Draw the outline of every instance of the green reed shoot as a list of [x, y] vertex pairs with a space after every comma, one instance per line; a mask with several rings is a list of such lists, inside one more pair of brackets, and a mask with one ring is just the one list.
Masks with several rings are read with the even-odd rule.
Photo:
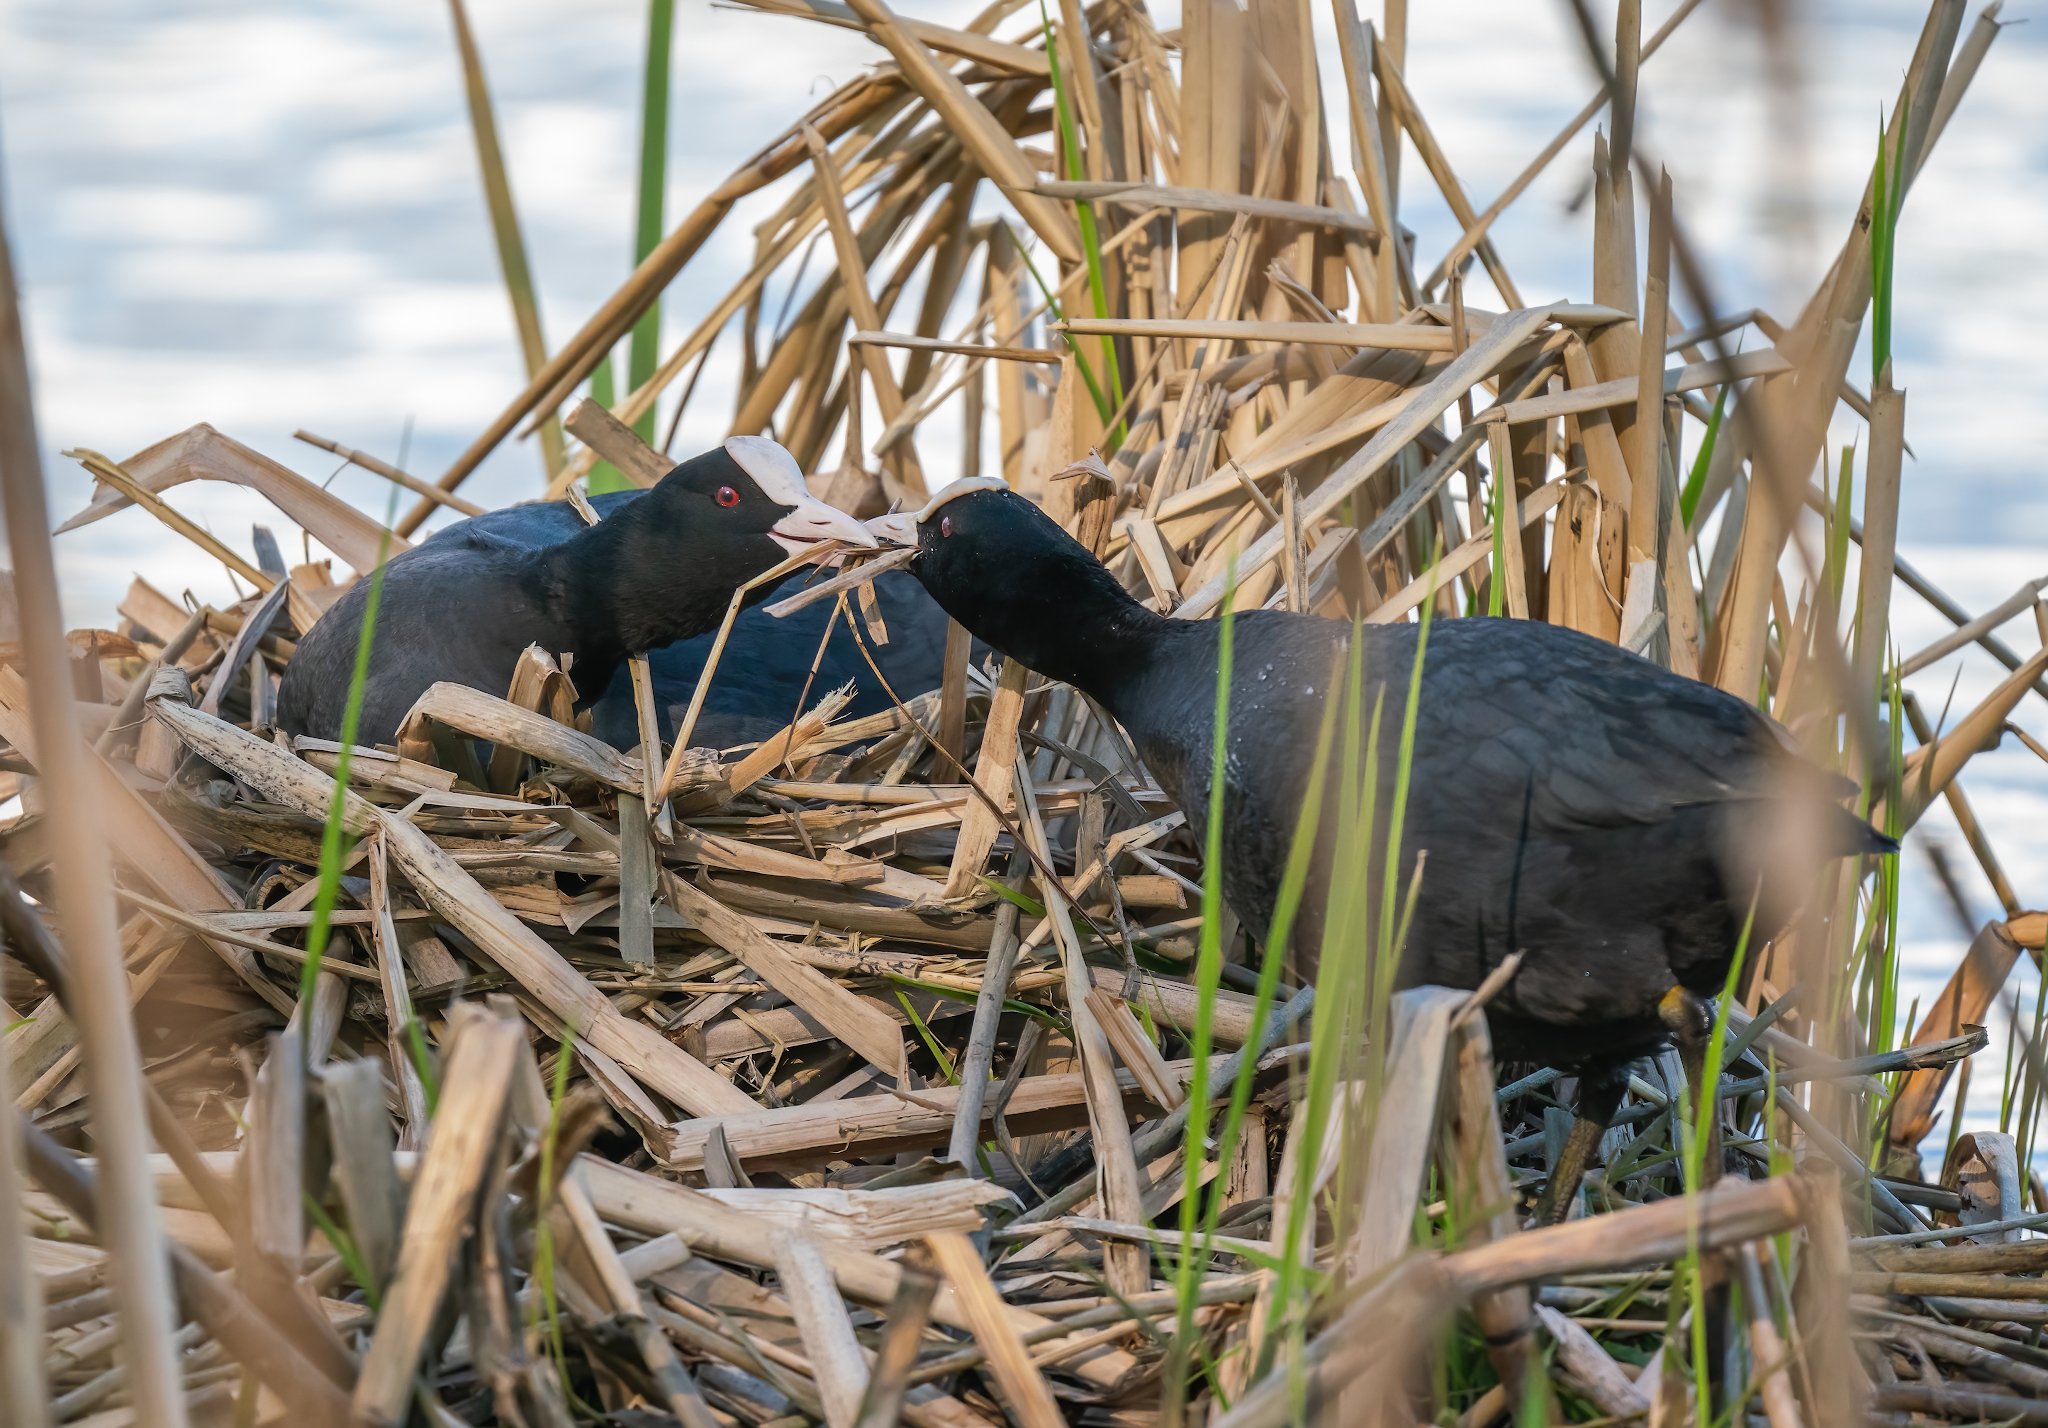
[[2044, 1026], [2048, 1026], [2048, 976], [2036, 975], [2036, 993], [2031, 1032], [2022, 1033], [2018, 1026], [2016, 993], [2011, 1004], [2013, 1027], [2008, 1040], [2023, 1049], [2022, 1068], [2023, 1093], [2014, 1131], [2020, 1166], [2033, 1166], [2043, 1109], [2048, 1106], [2048, 1085], [2044, 1085], [2037, 1053], [2043, 1045]]
[[[1376, 748], [1384, 691], [1375, 696], [1369, 721], [1360, 717], [1363, 701], [1362, 665], [1354, 639], [1340, 699], [1337, 825], [1318, 984], [1318, 1011], [1312, 1023], [1306, 1084], [1297, 1100], [1299, 1123], [1293, 1182], [1284, 1209], [1281, 1259], [1256, 1377], [1266, 1373], [1277, 1350], [1286, 1347], [1290, 1369], [1290, 1397], [1298, 1400], [1306, 1388], [1298, 1373], [1305, 1332], [1305, 1298], [1318, 1285], [1308, 1261], [1310, 1231], [1316, 1220], [1315, 1188], [1342, 1070], [1348, 1070], [1364, 1028], [1364, 959], [1357, 952], [1369, 913], [1366, 865], [1375, 787], [1367, 749]], [[1284, 1208], [1276, 1199], [1274, 1214], [1279, 1219]]]
[[325, 1209], [309, 1191], [301, 1190], [303, 1210], [340, 1257], [350, 1276], [363, 1292], [365, 1304], [374, 1312], [381, 1309], [380, 1285], [355, 1240]]
[[[1737, 997], [1753, 929], [1754, 902], [1743, 925], [1716, 1008], [1699, 1083], [1692, 1088], [1694, 1106], [1681, 1141], [1684, 1184], [1688, 1192], [1696, 1193], [1705, 1188], [1706, 1152], [1713, 1138], [1708, 1134], [1720, 1112], [1718, 1090], [1724, 1065], [1728, 1016]], [[1690, 1324], [1690, 1347], [1694, 1380], [1696, 1412], [1704, 1417], [1711, 1401], [1710, 1378], [1714, 1367], [1708, 1355], [1708, 1310], [1697, 1208], [1694, 1202], [1685, 1255], [1676, 1268], [1678, 1281], [1686, 1286], [1693, 1308]], [[1672, 1295], [1671, 1310], [1674, 1320], [1678, 1312], [1679, 1295]]]
[[[1841, 453], [1834, 499], [1826, 524], [1826, 541], [1821, 584], [1827, 603], [1825, 608], [1832, 613], [1841, 611], [1848, 566], [1848, 550], [1853, 519], [1854, 446], [1844, 446]], [[1827, 633], [1820, 637], [1833, 637], [1832, 624]]]
[[[1116, 409], [1103, 391], [1082, 347], [1070, 338], [1065, 338], [1067, 347], [1074, 355], [1077, 370], [1101, 419], [1106, 422]], [[1031, 258], [1028, 249], [1014, 233], [1015, 250], [1040, 292], [1048, 313], [1055, 322], [1064, 320], [1064, 314], [1055, 289], [1047, 283]]]
[[[1050, 19], [1044, 1], [1040, 0], [1041, 24], [1054, 100], [1056, 121], [1070, 180], [1079, 181], [1086, 178], [1074, 116]], [[1093, 204], [1084, 199], [1076, 202], [1078, 224], [1083, 246], [1092, 303], [1097, 317], [1110, 316], [1099, 227]], [[1122, 408], [1125, 395], [1113, 337], [1100, 337], [1103, 362], [1111, 384], [1112, 411]], [[1112, 444], [1120, 444], [1126, 431], [1121, 419], [1108, 437]], [[1087, 36], [1082, 36], [1079, 43], [1087, 44]]]
[[[1285, 964], [1314, 849], [1340, 699], [1325, 698], [1306, 793], [1298, 814], [1276, 901], [1273, 921], [1265, 940], [1250, 1022], [1254, 1037], [1264, 1036], [1274, 1006], [1281, 970]], [[1224, 1186], [1218, 1183], [1207, 1198], [1198, 1241], [1183, 1240], [1184, 1250], [1176, 1271], [1176, 1288], [1180, 1295], [1175, 1344], [1183, 1347], [1194, 1340], [1193, 1306], [1200, 1287], [1194, 1271], [1207, 1260], [1222, 1211]], [[1235, 1154], [1254, 1086], [1258, 1058], [1246, 1056], [1233, 1081], [1223, 1127], [1215, 1143], [1215, 1160], [1227, 1166]], [[1184, 1158], [1181, 1229], [1189, 1235], [1188, 1206], [1200, 1198], [1200, 1178], [1207, 1149], [1194, 1127], [1191, 1114]], [[1213, 983], [1202, 982], [1193, 1035], [1199, 1045], [1213, 1046]], [[1168, 1377], [1168, 1395], [1186, 1394], [1187, 1374]], [[1254, 1255], [1247, 1258], [1264, 1268], [1277, 1269], [1282, 1261]], [[1221, 923], [1220, 903], [1211, 915], [1205, 908], [1204, 926]], [[1220, 960], [1198, 967], [1198, 977], [1210, 968], [1220, 983]]]
[[1685, 528], [1692, 529], [1698, 506], [1703, 494], [1715, 447], [1722, 425], [1732, 383], [1723, 383], [1718, 390], [1704, 434], [1680, 496], [1680, 508]]
[[953, 1061], [931, 1030], [925, 1019], [919, 1013], [906, 991], [898, 987], [895, 994], [910, 1023], [920, 1039], [933, 1056], [938, 1068], [948, 1084], [959, 1085], [960, 1078]]
[[[674, 0], [650, 0], [644, 70], [635, 229], [634, 258], [636, 269], [662, 239], [671, 61], [673, 46]], [[661, 303], [658, 294], [631, 330], [628, 366], [628, 392], [633, 391], [649, 380], [657, 369]], [[650, 408], [634, 426], [642, 440], [653, 443], [655, 414]]]
[[[612, 354], [608, 352], [592, 371], [588, 383], [590, 400], [609, 409], [616, 403], [616, 393]], [[586, 477], [586, 489], [592, 495], [627, 489], [632, 485], [619, 470], [609, 462], [600, 459], [593, 464]]]
[[1287, 1353], [1290, 1395], [1300, 1411], [1306, 1388], [1301, 1355], [1312, 1301], [1327, 1286], [1309, 1264], [1311, 1228], [1317, 1223], [1317, 1171], [1335, 1122], [1339, 1085], [1363, 1083], [1365, 1094], [1336, 1129], [1346, 1149], [1336, 1157], [1336, 1181], [1328, 1193], [1335, 1243], [1344, 1242], [1358, 1202], [1354, 1180], [1361, 1170], [1384, 1073], [1393, 989], [1420, 873], [1402, 889], [1400, 850], [1413, 758], [1430, 611], [1425, 601], [1408, 680], [1404, 716], [1392, 755], [1391, 788], [1381, 789], [1381, 734], [1387, 690], [1376, 670], [1369, 716], [1365, 714], [1367, 681], [1361, 627], [1354, 624], [1337, 716], [1336, 824], [1329, 859], [1329, 882], [1306, 1084], [1300, 1097], [1293, 1180], [1284, 1205], [1276, 1201], [1273, 1215], [1282, 1228], [1280, 1263], [1257, 1371], [1264, 1374], [1280, 1351]]

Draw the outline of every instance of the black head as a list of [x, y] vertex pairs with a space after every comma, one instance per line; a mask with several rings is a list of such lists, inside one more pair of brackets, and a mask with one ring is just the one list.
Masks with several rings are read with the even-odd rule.
[[916, 546], [909, 569], [947, 613], [978, 638], [1045, 675], [1069, 681], [1093, 692], [1113, 673], [1105, 658], [1121, 645], [1121, 637], [1157, 618], [1137, 604], [1103, 565], [1032, 502], [991, 477], [958, 482], [938, 493], [920, 512], [879, 517], [868, 526], [888, 544]]
[[878, 542], [857, 519], [809, 495], [796, 460], [772, 439], [741, 435], [676, 466], [651, 489], [575, 539], [547, 552], [587, 661], [603, 645], [629, 654], [701, 633], [718, 623], [736, 590], [791, 557], [827, 557], [846, 546], [873, 548]]
[[831, 540], [871, 549], [877, 541], [858, 520], [811, 496], [795, 459], [775, 441], [761, 436], [735, 436], [720, 447], [677, 465], [655, 487], [662, 522], [672, 523], [678, 560], [674, 575], [691, 581], [735, 586], [791, 556], [803, 555]]

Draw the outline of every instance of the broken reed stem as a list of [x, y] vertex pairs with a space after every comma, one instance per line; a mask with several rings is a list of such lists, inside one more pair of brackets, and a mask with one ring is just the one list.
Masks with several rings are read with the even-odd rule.
[[348, 463], [369, 471], [420, 495], [429, 501], [468, 516], [484, 514], [484, 508], [459, 496], [446, 492], [375, 456], [301, 429], [294, 432], [294, 439], [333, 453]]
[[[800, 123], [744, 164], [692, 210], [650, 253], [621, 287], [549, 361], [435, 484], [444, 492], [455, 490], [526, 415], [536, 410], [553, 411], [582, 382], [702, 245], [736, 201], [781, 177], [805, 158]], [[852, 83], [821, 104], [808, 120], [830, 140], [846, 130], [887, 97], [885, 83], [863, 78]], [[434, 503], [423, 500], [398, 523], [396, 534], [409, 537], [433, 513]]]

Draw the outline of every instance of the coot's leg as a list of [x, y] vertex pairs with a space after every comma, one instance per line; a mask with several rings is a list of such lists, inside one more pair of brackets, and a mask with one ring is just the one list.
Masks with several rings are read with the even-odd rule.
[[[1713, 1105], [1715, 1089], [1704, 1086], [1706, 1053], [1713, 1030], [1713, 1014], [1707, 1001], [1684, 987], [1674, 986], [1659, 1002], [1659, 1016], [1668, 1029], [1681, 1060], [1692, 1096], [1686, 1110], [1696, 1126], [1700, 1123], [1699, 1110], [1702, 1096]], [[1721, 1169], [1718, 1106], [1705, 1117], [1705, 1154], [1703, 1160], [1703, 1187], [1717, 1181]]]
[[1619, 1107], [1627, 1083], [1629, 1059], [1601, 1061], [1585, 1068], [1581, 1074], [1574, 1109], [1576, 1115], [1558, 1160], [1535, 1210], [1534, 1223], [1539, 1226], [1561, 1222], [1567, 1213], [1602, 1138]]

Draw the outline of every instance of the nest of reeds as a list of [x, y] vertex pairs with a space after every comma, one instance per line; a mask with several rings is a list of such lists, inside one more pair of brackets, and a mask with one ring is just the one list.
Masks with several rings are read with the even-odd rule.
[[[665, 749], [645, 698], [639, 749], [598, 742], [551, 652], [534, 650], [503, 694], [437, 686], [388, 749], [272, 735], [276, 675], [331, 600], [421, 526], [497, 443], [561, 406], [741, 200], [786, 177], [744, 277], [636, 391], [576, 408], [550, 494], [569, 496], [600, 461], [644, 485], [670, 464], [631, 431], [736, 327], [745, 352], [734, 431], [773, 430], [840, 505], [879, 508], [984, 468], [1042, 502], [1155, 606], [1191, 618], [1265, 605], [1365, 621], [1491, 616], [1564, 623], [1748, 695], [1864, 786], [1873, 819], [1897, 834], [1946, 797], [2002, 887], [1955, 780], [2048, 669], [1993, 633], [2040, 590], [1973, 618], [1896, 556], [1904, 409], [1885, 360], [1890, 235], [1900, 202], [1998, 31], [1938, 0], [1904, 81], [1869, 192], [1822, 290], [1786, 322], [1707, 293], [1670, 192], [1630, 140], [1638, 67], [1693, 7], [1647, 38], [1629, 2], [1584, 111], [1489, 208], [1476, 209], [1401, 76], [1401, 56], [1337, 0], [1343, 74], [1319, 76], [1305, 6], [1190, 4], [1175, 34], [1129, 3], [961, 30], [899, 18], [877, 0], [754, 6], [865, 30], [889, 60], [829, 97], [703, 200], [437, 483], [321, 441], [423, 497], [395, 531], [230, 437], [199, 426], [121, 462], [84, 452], [96, 516], [137, 504], [256, 589], [229, 609], [191, 608], [137, 581], [114, 629], [71, 636], [67, 684], [0, 668], [0, 735], [22, 811], [6, 828], [7, 1071], [34, 1189], [0, 1235], [14, 1421], [169, 1422], [172, 1404], [236, 1422], [1173, 1423], [1608, 1421], [2048, 1420], [2041, 1306], [2048, 1204], [2021, 1135], [1957, 1135], [1936, 1178], [1919, 1155], [2021, 950], [2041, 955], [2042, 913], [1992, 922], [1907, 1038], [1895, 1036], [1894, 869], [1846, 867], [1724, 1001], [1707, 1097], [1665, 1056], [1637, 1076], [1580, 1213], [1554, 1229], [1522, 1227], [1561, 1139], [1568, 1076], [1493, 1063], [1479, 993], [1420, 988], [1370, 1008], [1368, 1046], [1319, 1037], [1308, 990], [1259, 984], [1257, 947], [1204, 899], [1200, 847], [1097, 709], [1013, 664], [975, 668], [956, 639], [941, 687], [857, 721], [829, 694], [757, 747]], [[1527, 307], [1488, 226], [1558, 153], [1592, 151], [1596, 262], [1587, 301]], [[197, 478], [252, 486], [338, 561], [287, 568], [265, 535], [249, 559], [177, 512], [173, 487]], [[1937, 738], [1899, 681], [1966, 644], [2012, 674]], [[1426, 270], [1397, 208], [1403, 140], [1466, 232]], [[89, 821], [115, 853], [107, 945], [90, 945], [95, 889], [65, 886], [69, 842]], [[1888, 604], [1900, 583], [1950, 616], [1955, 636], [1904, 659], [1886, 657]], [[1860, 512], [1821, 444], [1842, 404], [1867, 421]], [[87, 1027], [122, 1027], [121, 964], [142, 1054], [117, 1097]], [[32, 716], [72, 700], [94, 753], [64, 769]], [[1848, 372], [1873, 305], [1880, 355], [1868, 392]], [[2030, 1047], [2010, 1074], [2031, 1118], [2040, 1083]], [[957, 452], [920, 439], [941, 412], [965, 429]], [[883, 640], [849, 581], [841, 614]], [[1475, 264], [1500, 308], [1465, 300]], [[1350, 124], [1324, 131], [1326, 81]], [[177, 1292], [150, 1298], [152, 1254]]]

